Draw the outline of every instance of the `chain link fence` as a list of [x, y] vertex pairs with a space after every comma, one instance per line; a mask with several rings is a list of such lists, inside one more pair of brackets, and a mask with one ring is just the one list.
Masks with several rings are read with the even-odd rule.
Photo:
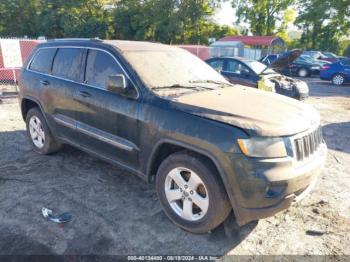
[[0, 68], [0, 97], [3, 98], [11, 97], [15, 96], [18, 92], [18, 77], [19, 73], [18, 69], [14, 68], [10, 69], [4, 68]]
[[20, 73], [21, 67], [37, 44], [43, 41], [39, 40], [29, 39], [9, 38], [0, 38], [0, 98], [6, 98], [15, 97], [18, 93], [18, 81]]

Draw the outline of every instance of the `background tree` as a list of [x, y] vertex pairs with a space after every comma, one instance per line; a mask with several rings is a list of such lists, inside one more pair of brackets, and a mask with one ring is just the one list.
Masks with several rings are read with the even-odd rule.
[[238, 16], [237, 23], [244, 22], [248, 23], [250, 27], [250, 31], [255, 35], [271, 35], [275, 33], [276, 26], [276, 22], [282, 20], [281, 14], [288, 6], [293, 4], [294, 0], [232, 0], [232, 6], [237, 9], [236, 15]]
[[[209, 38], [220, 38], [227, 35], [238, 35], [237, 29], [232, 26], [225, 26], [216, 24], [213, 19], [215, 9], [224, 1], [230, 1], [237, 11], [238, 23], [245, 22], [249, 24], [247, 32], [240, 32], [244, 34], [252, 33], [256, 35], [277, 35], [283, 38], [290, 48], [297, 47], [308, 49], [328, 50], [342, 54], [349, 54], [350, 18], [350, 0], [0, 0], [0, 35], [4, 37], [21, 37], [26, 36], [35, 38], [39, 36], [45, 36], [49, 38], [74, 37], [92, 37], [139, 40], [145, 40], [176, 44], [207, 44]], [[289, 40], [291, 24], [297, 26], [302, 33], [300, 39]]]
[[342, 37], [348, 38], [350, 31], [350, 0], [335, 0], [331, 1], [317, 0], [298, 0], [299, 11], [299, 15], [296, 20], [295, 23], [303, 32], [302, 36], [300, 40], [300, 45], [307, 49], [329, 50], [335, 52], [342, 51], [340, 48], [339, 42]]
[[116, 37], [121, 38], [139, 40], [149, 40], [167, 43], [207, 43], [209, 35], [213, 27], [212, 17], [214, 10], [218, 5], [220, 1], [206, 0], [146, 0], [142, 1], [136, 0], [121, 0], [116, 3], [116, 7], [114, 13], [114, 26], [116, 29]]
[[293, 8], [288, 8], [284, 11], [283, 12], [281, 24], [279, 27], [276, 35], [282, 38], [287, 44], [288, 45], [290, 45], [291, 41], [289, 37], [288, 30], [289, 25], [293, 24], [296, 18], [296, 10]]
[[205, 34], [209, 38], [214, 38], [217, 40], [226, 36], [232, 36], [237, 35], [239, 34], [238, 29], [232, 26], [226, 25], [221, 25], [213, 23], [209, 25], [208, 30]]
[[39, 21], [38, 17], [38, 13], [40, 8], [40, 3], [36, 0], [0, 0], [0, 34], [7, 36], [13, 36], [36, 35]]
[[108, 26], [111, 24], [112, 20], [110, 13], [111, 12], [104, 7], [107, 1], [101, 0], [74, 0], [65, 2], [65, 9], [69, 12], [65, 12], [61, 18], [61, 23], [65, 37], [70, 37], [89, 37], [87, 38], [98, 37], [104, 39], [109, 38], [113, 33], [113, 27]]

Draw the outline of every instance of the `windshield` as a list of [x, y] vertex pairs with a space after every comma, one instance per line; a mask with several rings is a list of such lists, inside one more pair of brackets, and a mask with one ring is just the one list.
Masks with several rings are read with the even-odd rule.
[[267, 69], [267, 66], [264, 64], [260, 62], [251, 60], [252, 61], [245, 61], [248, 66], [258, 75], [262, 73], [266, 74], [270, 73], [274, 73], [276, 72], [271, 69]]
[[169, 50], [151, 51], [128, 51], [124, 53], [124, 56], [133, 67], [146, 85], [152, 89], [166, 88], [192, 87], [201, 83], [205, 84], [206, 83], [217, 85], [221, 83], [228, 84], [230, 83], [225, 80], [225, 78], [199, 58], [186, 51], [179, 49], [173, 49]]
[[315, 59], [309, 56], [303, 55], [301, 56], [296, 60], [300, 59], [301, 60], [302, 60], [312, 63], [316, 60]]

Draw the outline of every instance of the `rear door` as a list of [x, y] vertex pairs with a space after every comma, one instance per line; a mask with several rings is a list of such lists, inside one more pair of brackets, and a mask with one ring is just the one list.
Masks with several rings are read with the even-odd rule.
[[32, 90], [33, 94], [28, 93], [29, 96], [38, 97], [50, 127], [52, 133], [56, 136], [69, 140], [73, 140], [77, 137], [74, 123], [76, 103], [74, 99], [74, 94], [75, 90], [79, 84], [78, 83], [81, 79], [81, 71], [83, 50], [79, 48], [47, 47], [42, 47], [37, 51], [28, 67], [28, 71], [33, 77], [27, 77], [27, 73], [23, 74], [24, 81], [33, 87], [27, 90]]
[[77, 109], [77, 122], [79, 134], [79, 141], [81, 146], [91, 151], [128, 167], [137, 168], [139, 148], [138, 129], [138, 123], [137, 118], [139, 103], [138, 97], [132, 98], [123, 96], [107, 90], [107, 81], [109, 76], [119, 74], [123, 74], [127, 80], [128, 85], [132, 85], [121, 65], [113, 55], [106, 51], [98, 49], [87, 49], [85, 57], [86, 62], [85, 71], [84, 84], [79, 87], [76, 93]]
[[66, 139], [73, 143], [77, 143], [77, 135], [75, 117], [76, 119], [76, 108], [78, 104], [75, 99], [75, 93], [82, 81], [82, 77], [83, 53], [84, 49], [80, 48], [70, 48], [62, 47], [57, 50], [52, 67], [52, 77], [49, 78], [47, 84], [52, 92], [44, 94], [47, 98], [51, 108], [51, 116], [53, 121], [53, 125], [57, 131], [59, 137]]
[[253, 87], [257, 87], [257, 85], [256, 74], [251, 71], [248, 67], [239, 61], [235, 60], [226, 60], [226, 63], [224, 64], [224, 68], [221, 73], [222, 73], [222, 75], [229, 79], [230, 82], [247, 86]]

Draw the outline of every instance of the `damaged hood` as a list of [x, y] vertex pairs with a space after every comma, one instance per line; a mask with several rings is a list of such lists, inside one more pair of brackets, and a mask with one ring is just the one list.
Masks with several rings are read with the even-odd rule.
[[287, 67], [297, 59], [302, 53], [302, 51], [298, 49], [294, 49], [296, 50], [289, 51], [284, 53], [277, 58], [277, 59], [267, 66], [267, 68], [273, 69], [276, 70], [281, 70]]
[[302, 132], [319, 125], [320, 121], [319, 113], [313, 107], [286, 97], [276, 94], [242, 86], [236, 86], [213, 90], [197, 92], [183, 95], [172, 99], [174, 107], [185, 112], [224, 123], [244, 129], [250, 136], [287, 136], [296, 134]]

